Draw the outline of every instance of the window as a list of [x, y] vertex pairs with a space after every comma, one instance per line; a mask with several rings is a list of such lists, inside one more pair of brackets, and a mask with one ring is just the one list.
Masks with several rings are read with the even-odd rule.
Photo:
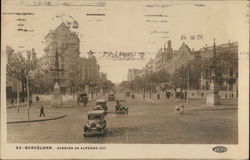
[[75, 77], [76, 74], [74, 73], [69, 73], [69, 77]]

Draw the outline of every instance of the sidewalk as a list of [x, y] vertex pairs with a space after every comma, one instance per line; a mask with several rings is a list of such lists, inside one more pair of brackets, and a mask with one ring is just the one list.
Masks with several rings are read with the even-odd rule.
[[[27, 107], [26, 103], [19, 104], [19, 112], [17, 112], [17, 109], [16, 104], [10, 105], [7, 106], [7, 123], [9, 124], [14, 123], [18, 123], [35, 122], [53, 120], [61, 118], [66, 117], [68, 112], [72, 111], [72, 107], [73, 108], [77, 107], [76, 97], [70, 96], [68, 95], [62, 96], [63, 100], [63, 106], [56, 108], [51, 107], [50, 104], [50, 99], [51, 99], [50, 95], [44, 95], [40, 97], [40, 101], [33, 103], [29, 109], [29, 113], [30, 117], [28, 121]], [[40, 104], [43, 104], [44, 107], [45, 117], [41, 117], [39, 116], [40, 112]], [[97, 97], [89, 98], [89, 102], [92, 102], [101, 97], [103, 97], [101, 95], [97, 95]]]
[[7, 110], [7, 122], [8, 124], [13, 123], [18, 123], [33, 122], [44, 121], [53, 120], [65, 117], [68, 116], [62, 110], [48, 107], [44, 107], [45, 117], [41, 117], [39, 116], [40, 112], [40, 108], [38, 107], [30, 107], [29, 112], [30, 117], [28, 121], [27, 110], [26, 106], [21, 108], [19, 108], [19, 112], [18, 113], [16, 108], [12, 108]]
[[160, 95], [160, 99], [157, 99], [156, 95], [152, 95], [151, 99], [150, 97], [149, 99], [149, 95], [146, 95], [145, 99], [143, 99], [143, 95], [139, 94], [135, 94], [135, 98], [139, 98], [139, 99], [148, 101], [154, 103], [163, 103], [167, 105], [172, 105], [172, 107], [175, 107], [177, 105], [182, 104], [184, 105], [186, 109], [193, 110], [231, 110], [238, 109], [238, 105], [237, 100], [233, 99], [227, 100], [229, 99], [221, 99], [221, 104], [219, 105], [212, 106], [206, 105], [206, 99], [190, 99], [188, 105], [186, 99], [182, 99], [174, 98], [173, 97], [167, 98], [163, 95]]

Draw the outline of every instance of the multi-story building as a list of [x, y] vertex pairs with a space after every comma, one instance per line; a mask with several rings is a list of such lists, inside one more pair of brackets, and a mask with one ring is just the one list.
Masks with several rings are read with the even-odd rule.
[[75, 81], [79, 80], [79, 55], [80, 53], [79, 48], [79, 44], [80, 40], [75, 32], [71, 32], [69, 28], [67, 27], [65, 23], [61, 23], [56, 29], [49, 32], [45, 37], [45, 47], [44, 51], [46, 52], [42, 59], [43, 68], [51, 73], [51, 77], [49, 78], [55, 79], [55, 72], [51, 71], [51, 70], [55, 69], [56, 53], [58, 53], [59, 65], [60, 71], [61, 69], [59, 76], [59, 82], [61, 86], [62, 89], [70, 88]]
[[80, 80], [85, 82], [87, 84], [91, 83], [95, 83], [99, 78], [99, 74], [100, 66], [99, 66], [95, 57], [93, 54], [94, 53], [90, 50], [88, 53], [88, 58], [82, 57], [80, 57]]
[[177, 69], [184, 66], [190, 62], [190, 61], [194, 60], [195, 56], [195, 52], [191, 51], [191, 50], [187, 44], [183, 43], [179, 49], [179, 50], [172, 52], [172, 56], [169, 57], [171, 58], [166, 59], [164, 64], [163, 65], [163, 69], [167, 71], [168, 73], [173, 74], [176, 70]]
[[[213, 56], [213, 53], [216, 52], [217, 67], [215, 68], [217, 71], [221, 79], [219, 83], [220, 89], [221, 90], [229, 90], [227, 91], [237, 90], [238, 82], [238, 42], [229, 42], [229, 43], [218, 45], [215, 46], [215, 52], [214, 50], [214, 46], [206, 46], [202, 48], [197, 52], [196, 59], [198, 61], [204, 62], [208, 62], [208, 64]], [[208, 74], [203, 72], [202, 74], [201, 72], [201, 87], [205, 89], [208, 88], [209, 82], [209, 80], [207, 75]]]
[[107, 79], [107, 73], [100, 72], [100, 76], [99, 76], [101, 80], [102, 80], [106, 81]]
[[[231, 42], [224, 44], [216, 45], [215, 41], [213, 46], [206, 46], [197, 51], [191, 50], [187, 44], [182, 43], [181, 47], [177, 50], [173, 50], [171, 47], [171, 41], [168, 41], [168, 45], [167, 49], [164, 44], [164, 48], [159, 50], [154, 59], [150, 59], [148, 63], [143, 67], [143, 75], [149, 75], [149, 73], [156, 72], [163, 70], [167, 71], [171, 75], [175, 73], [178, 68], [184, 67], [184, 68], [189, 66], [190, 77], [191, 79], [189, 86], [189, 96], [193, 98], [205, 98], [209, 92], [209, 88], [210, 82], [212, 78], [212, 71], [211, 67], [215, 68], [216, 79], [220, 91], [219, 94], [223, 99], [238, 98], [238, 42]], [[134, 79], [138, 75], [142, 76], [142, 74], [138, 74], [138, 69], [129, 69], [128, 74], [128, 80], [130, 81]], [[212, 66], [213, 62], [212, 62], [214, 58], [216, 61], [216, 66]]]
[[132, 68], [134, 69], [129, 69], [128, 72], [127, 76], [128, 74], [128, 81], [132, 81], [133, 80], [137, 77], [139, 77], [143, 75], [144, 73], [143, 69], [138, 69]]
[[174, 52], [171, 46], [171, 42], [169, 39], [167, 47], [166, 46], [164, 43], [164, 47], [159, 49], [155, 57], [154, 64], [155, 62], [155, 71], [159, 71], [165, 69], [164, 67], [167, 61], [171, 59], [174, 55]]
[[153, 73], [154, 71], [155, 73], [155, 64], [154, 59], [150, 59], [144, 67], [145, 75], [148, 75]]

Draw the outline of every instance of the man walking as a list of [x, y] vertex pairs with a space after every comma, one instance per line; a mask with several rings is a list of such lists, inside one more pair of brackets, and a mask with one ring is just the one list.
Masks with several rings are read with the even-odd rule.
[[41, 105], [40, 110], [40, 118], [41, 116], [42, 114], [45, 118], [44, 108], [43, 105]]

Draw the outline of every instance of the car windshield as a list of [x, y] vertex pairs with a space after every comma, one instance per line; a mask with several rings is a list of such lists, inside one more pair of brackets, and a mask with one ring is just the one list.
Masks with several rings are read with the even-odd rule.
[[101, 105], [102, 106], [106, 104], [103, 102], [96, 102], [96, 105]]
[[91, 120], [97, 119], [101, 119], [102, 115], [98, 114], [90, 114], [89, 116], [88, 114], [88, 119]]

